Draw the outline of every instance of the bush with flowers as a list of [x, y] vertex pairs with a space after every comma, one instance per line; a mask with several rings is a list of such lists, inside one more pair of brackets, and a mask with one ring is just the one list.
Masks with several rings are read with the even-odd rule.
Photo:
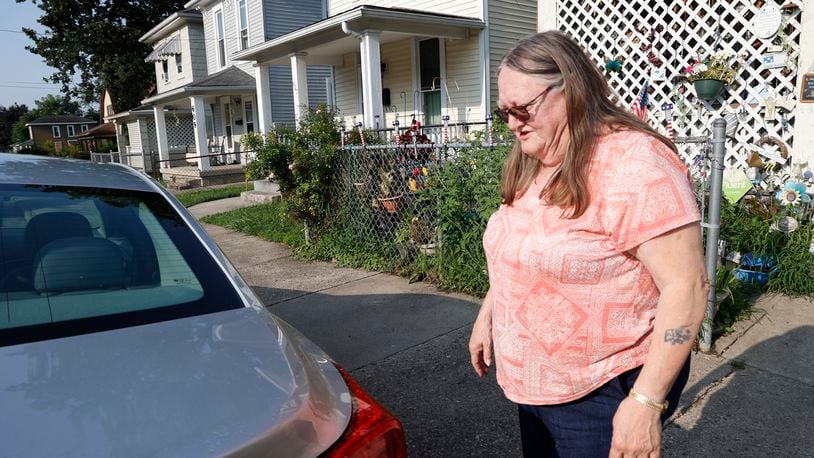
[[734, 55], [726, 51], [722, 50], [694, 61], [684, 69], [684, 73], [689, 82], [693, 82], [697, 80], [708, 79], [723, 80], [726, 84], [731, 84], [736, 76], [738, 65]]

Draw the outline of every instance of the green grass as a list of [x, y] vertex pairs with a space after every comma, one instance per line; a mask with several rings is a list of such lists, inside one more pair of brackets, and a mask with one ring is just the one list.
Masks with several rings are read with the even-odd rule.
[[227, 198], [240, 196], [241, 192], [253, 189], [250, 183], [248, 190], [245, 184], [241, 184], [233, 186], [219, 188], [185, 191], [175, 195], [186, 208], [200, 203]]
[[287, 244], [293, 248], [304, 246], [305, 242], [302, 223], [296, 221], [287, 215], [284, 210], [284, 202], [279, 201], [242, 208], [228, 212], [207, 216], [201, 219], [204, 223], [213, 224], [250, 235], [259, 237], [265, 240]]

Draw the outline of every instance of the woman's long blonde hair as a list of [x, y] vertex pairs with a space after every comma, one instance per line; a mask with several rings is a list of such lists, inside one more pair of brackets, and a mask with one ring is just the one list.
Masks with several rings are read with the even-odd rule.
[[[625, 130], [639, 131], [655, 137], [677, 153], [675, 145], [644, 122], [615, 103], [608, 85], [597, 66], [577, 43], [564, 33], [557, 31], [548, 31], [530, 36], [522, 40], [506, 53], [498, 69], [498, 75], [504, 67], [538, 77], [546, 82], [560, 85], [566, 99], [567, 122], [569, 135], [569, 143], [563, 161], [539, 196], [549, 204], [559, 206], [569, 218], [579, 218], [591, 203], [587, 180], [588, 171], [597, 139], [601, 132], [613, 132]], [[505, 163], [501, 179], [501, 193], [504, 204], [511, 205], [516, 197], [527, 190], [540, 169], [539, 160], [522, 152], [516, 141]]]

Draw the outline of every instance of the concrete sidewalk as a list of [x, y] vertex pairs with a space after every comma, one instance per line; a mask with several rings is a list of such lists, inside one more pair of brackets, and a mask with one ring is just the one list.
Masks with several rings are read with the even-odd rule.
[[[410, 456], [520, 456], [515, 407], [504, 399], [492, 375], [480, 381], [470, 369], [466, 345], [479, 300], [468, 296], [445, 293], [424, 284], [410, 284], [403, 277], [336, 267], [328, 263], [303, 263], [291, 258], [287, 247], [214, 226], [203, 225], [274, 314], [290, 322], [349, 370], [360, 383], [402, 420], [407, 436]], [[748, 321], [737, 323], [735, 332], [718, 340], [713, 355], [694, 354], [690, 379], [679, 409], [664, 432], [664, 456], [814, 456], [814, 342], [814, 305], [811, 301], [766, 295], [757, 303], [760, 310]], [[197, 205], [190, 210], [197, 217], [249, 204], [236, 198]]]

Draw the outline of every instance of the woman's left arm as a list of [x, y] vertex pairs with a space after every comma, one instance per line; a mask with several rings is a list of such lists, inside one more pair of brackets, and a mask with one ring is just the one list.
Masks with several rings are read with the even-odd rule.
[[[662, 404], [684, 364], [693, 345], [705, 313], [709, 285], [705, 270], [699, 224], [693, 223], [666, 233], [643, 243], [631, 252], [648, 270], [660, 292], [656, 313], [653, 335], [645, 363], [634, 385], [634, 390], [652, 400]], [[629, 396], [621, 403], [613, 420], [613, 435], [610, 457], [647, 456], [659, 456], [661, 443], [661, 427], [660, 412]]]

